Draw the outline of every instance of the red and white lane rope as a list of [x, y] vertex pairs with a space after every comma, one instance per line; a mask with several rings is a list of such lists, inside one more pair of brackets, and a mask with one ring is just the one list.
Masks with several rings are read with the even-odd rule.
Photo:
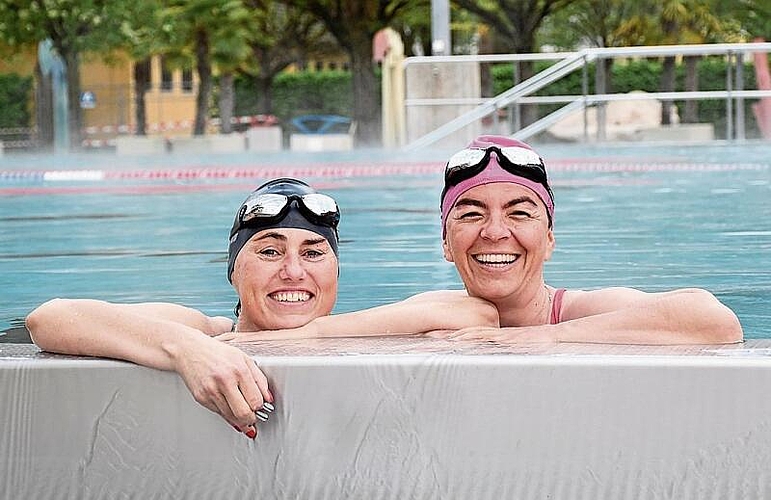
[[[269, 178], [283, 176], [310, 178], [337, 178], [440, 174], [444, 168], [440, 162], [415, 162], [411, 163], [396, 163], [374, 164], [350, 163], [346, 164], [334, 163], [309, 164], [300, 166], [290, 165], [259, 166], [158, 168], [121, 170], [95, 169], [29, 170], [0, 170], [0, 182], [28, 181], [61, 182], [127, 181], [142, 180], [218, 180], [250, 178]], [[771, 164], [753, 163], [726, 164], [722, 163], [656, 163], [615, 161], [611, 162], [578, 160], [557, 160], [549, 163], [549, 172], [611, 172], [714, 171], [763, 170], [770, 169]]]

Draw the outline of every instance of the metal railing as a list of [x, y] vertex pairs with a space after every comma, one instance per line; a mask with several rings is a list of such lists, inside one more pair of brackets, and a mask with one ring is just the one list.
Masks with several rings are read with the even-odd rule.
[[[566, 104], [554, 112], [523, 128], [515, 125], [513, 136], [520, 139], [527, 139], [551, 126], [570, 112], [619, 100], [689, 100], [722, 99], [726, 101], [727, 126], [726, 135], [729, 140], [745, 140], [744, 99], [771, 97], [771, 90], [745, 90], [743, 71], [745, 54], [757, 52], [771, 53], [771, 43], [738, 43], [733, 44], [713, 44], [650, 46], [613, 48], [588, 48], [577, 52], [559, 53], [458, 56], [427, 56], [406, 58], [404, 63], [405, 67], [417, 64], [441, 64], [466, 62], [489, 63], [554, 60], [558, 62], [541, 72], [492, 98], [464, 99], [443, 98], [439, 99], [405, 99], [405, 107], [420, 106], [474, 105], [477, 106], [408, 143], [404, 149], [409, 151], [426, 147], [479, 120], [491, 116], [497, 126], [497, 119], [500, 111], [512, 106], [527, 104]], [[725, 90], [712, 91], [686, 91], [621, 94], [588, 94], [588, 64], [606, 59], [653, 58], [673, 56], [717, 56], [725, 56], [728, 61]], [[583, 69], [581, 95], [537, 96], [533, 94], [579, 69]], [[604, 124], [598, 121], [598, 140], [604, 140]], [[584, 139], [588, 137], [586, 117], [584, 123]], [[605, 64], [596, 64], [599, 72]]]

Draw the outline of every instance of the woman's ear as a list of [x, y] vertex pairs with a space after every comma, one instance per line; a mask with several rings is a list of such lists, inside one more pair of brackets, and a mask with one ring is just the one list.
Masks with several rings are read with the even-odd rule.
[[449, 246], [447, 242], [447, 238], [445, 237], [442, 242], [443, 253], [445, 260], [452, 263], [454, 260]]
[[545, 253], [544, 260], [546, 261], [550, 260], [553, 252], [556, 245], [556, 242], [553, 231], [553, 228], [549, 228], [547, 235], [547, 248]]

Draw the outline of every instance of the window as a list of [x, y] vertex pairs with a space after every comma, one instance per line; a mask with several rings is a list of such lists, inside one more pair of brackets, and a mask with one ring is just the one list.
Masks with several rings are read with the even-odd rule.
[[183, 92], [193, 92], [193, 73], [192, 68], [184, 68], [182, 71], [182, 88]]
[[167, 92], [173, 90], [173, 82], [172, 71], [165, 57], [161, 56], [160, 60], [161, 68], [161, 76], [160, 89]]

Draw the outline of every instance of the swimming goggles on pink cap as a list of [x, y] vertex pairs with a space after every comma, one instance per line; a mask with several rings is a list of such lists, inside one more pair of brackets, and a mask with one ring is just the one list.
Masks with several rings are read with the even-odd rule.
[[462, 150], [452, 156], [445, 167], [444, 182], [443, 199], [450, 188], [481, 173], [488, 165], [491, 157], [491, 153], [495, 153], [502, 168], [513, 175], [525, 178], [542, 185], [546, 190], [549, 196], [553, 201], [553, 194], [548, 184], [548, 179], [543, 160], [537, 153], [529, 149], [521, 147], [505, 147], [489, 146], [483, 149], [471, 148]]
[[273, 193], [255, 194], [243, 203], [239, 212], [239, 224], [236, 231], [243, 227], [247, 227], [253, 224], [264, 224], [284, 218], [295, 200], [304, 218], [315, 224], [336, 228], [340, 219], [340, 212], [337, 204], [334, 199], [329, 196], [318, 193], [313, 193], [301, 195], [297, 194], [288, 195]]

